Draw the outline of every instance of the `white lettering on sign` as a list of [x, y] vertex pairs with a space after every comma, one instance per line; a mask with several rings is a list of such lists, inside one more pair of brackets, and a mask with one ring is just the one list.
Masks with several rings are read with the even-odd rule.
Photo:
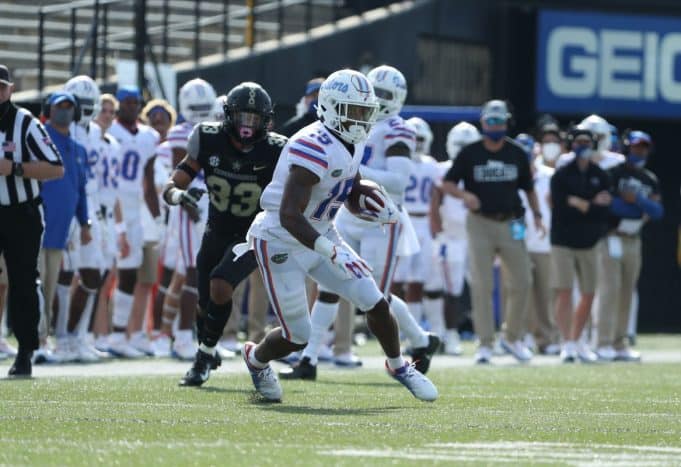
[[596, 31], [586, 27], [560, 26], [550, 32], [547, 42], [546, 78], [549, 90], [556, 96], [571, 98], [585, 98], [594, 97], [654, 101], [660, 98], [673, 103], [681, 102], [681, 77], [675, 74], [675, 62], [681, 58], [681, 33], [671, 33], [661, 36], [654, 32], [608, 29]]

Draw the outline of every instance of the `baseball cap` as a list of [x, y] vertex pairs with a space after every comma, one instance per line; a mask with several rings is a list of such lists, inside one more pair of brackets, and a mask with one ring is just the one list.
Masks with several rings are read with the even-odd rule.
[[633, 145], [642, 144], [652, 145], [652, 140], [649, 134], [645, 132], [641, 131], [633, 131], [629, 133], [628, 141], [629, 139], [629, 145]]
[[481, 119], [485, 120], [490, 119], [497, 119], [505, 121], [509, 119], [511, 115], [508, 111], [507, 105], [504, 101], [500, 100], [490, 100], [484, 104], [481, 113]]
[[75, 96], [71, 93], [64, 91], [59, 91], [52, 94], [48, 100], [48, 105], [57, 105], [62, 102], [67, 101], [71, 102], [74, 106], [78, 104]]
[[306, 96], [318, 91], [320, 88], [324, 80], [324, 78], [316, 78], [309, 81], [308, 82], [305, 89], [305, 94]]
[[9, 69], [4, 65], [0, 64], [0, 82], [9, 85], [13, 84], [10, 74]]
[[125, 85], [118, 88], [116, 92], [116, 98], [119, 102], [124, 100], [127, 98], [132, 97], [136, 99], [141, 102], [142, 100], [142, 96], [140, 91], [138, 87], [133, 85]]

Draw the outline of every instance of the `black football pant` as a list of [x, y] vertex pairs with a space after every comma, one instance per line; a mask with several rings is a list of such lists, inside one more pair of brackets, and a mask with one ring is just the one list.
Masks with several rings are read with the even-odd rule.
[[38, 333], [38, 326], [40, 318], [39, 306], [41, 290], [37, 265], [44, 227], [43, 223], [42, 208], [38, 201], [30, 201], [13, 206], [0, 206], [0, 253], [4, 255], [7, 270], [9, 286], [8, 291], [7, 324], [12, 330], [19, 344], [19, 352], [30, 352], [38, 348], [39, 344]]

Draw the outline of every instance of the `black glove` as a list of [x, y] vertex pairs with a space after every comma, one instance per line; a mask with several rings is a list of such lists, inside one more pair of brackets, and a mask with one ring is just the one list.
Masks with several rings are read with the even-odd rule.
[[180, 201], [180, 205], [193, 208], [198, 210], [198, 203], [202, 196], [205, 192], [205, 190], [196, 187], [192, 187], [182, 193]]

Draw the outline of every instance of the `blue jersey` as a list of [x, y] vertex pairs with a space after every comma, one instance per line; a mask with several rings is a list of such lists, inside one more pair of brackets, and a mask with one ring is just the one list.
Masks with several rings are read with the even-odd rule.
[[62, 249], [66, 247], [70, 226], [75, 214], [81, 225], [88, 221], [87, 200], [85, 190], [86, 181], [87, 153], [85, 148], [70, 137], [60, 133], [51, 126], [48, 122], [45, 126], [49, 135], [61, 154], [64, 168], [64, 174], [63, 178], [44, 182], [41, 191], [45, 214], [45, 230], [43, 238], [43, 247], [47, 248]]

